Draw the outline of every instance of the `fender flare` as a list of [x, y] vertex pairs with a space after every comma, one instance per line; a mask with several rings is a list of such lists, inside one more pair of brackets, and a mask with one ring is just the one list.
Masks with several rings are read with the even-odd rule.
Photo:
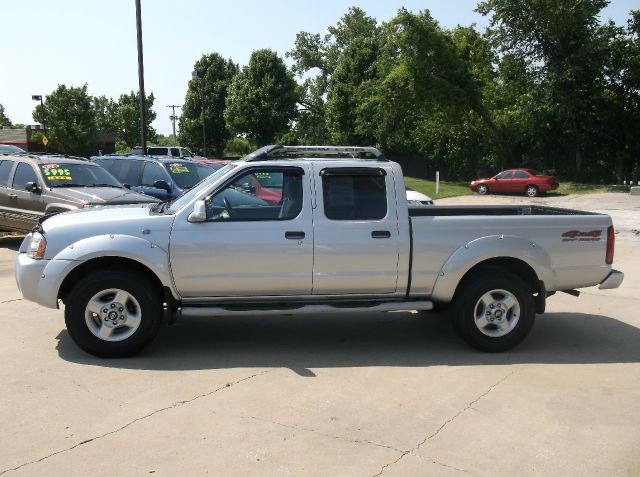
[[454, 251], [445, 262], [440, 271], [433, 288], [432, 299], [446, 303], [451, 301], [460, 282], [467, 272], [480, 263], [495, 258], [507, 258], [519, 260], [530, 266], [536, 274], [538, 278], [546, 284], [554, 283], [550, 257], [544, 249], [534, 242], [517, 236], [493, 235], [479, 238], [469, 242]]
[[129, 259], [139, 263], [147, 268], [157, 277], [164, 287], [168, 287], [175, 299], [179, 298], [172, 281], [170, 268], [168, 251], [150, 241], [135, 236], [111, 234], [85, 238], [67, 246], [49, 261], [43, 272], [43, 276], [38, 285], [38, 295], [44, 302], [57, 307], [57, 298], [61, 285], [70, 273], [79, 266], [94, 258], [115, 257]]

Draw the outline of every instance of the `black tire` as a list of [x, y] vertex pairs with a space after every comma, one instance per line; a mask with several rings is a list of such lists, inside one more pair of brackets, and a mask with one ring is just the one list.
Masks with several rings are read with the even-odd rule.
[[489, 193], [489, 189], [487, 185], [483, 184], [482, 184], [478, 186], [477, 187], [476, 191], [481, 195], [486, 195]]
[[[104, 358], [119, 358], [131, 356], [139, 352], [153, 340], [159, 331], [163, 318], [163, 302], [160, 292], [147, 276], [133, 270], [123, 269], [94, 271], [82, 278], [73, 288], [65, 300], [65, 323], [70, 336], [78, 346], [90, 354]], [[117, 323], [117, 317], [110, 326], [105, 326], [105, 320], [96, 314], [88, 312], [88, 302], [98, 296], [105, 302], [99, 308], [104, 306], [105, 316], [115, 300], [116, 294], [109, 295], [110, 290], [118, 290], [124, 292], [122, 296], [128, 297], [120, 311], [126, 306], [126, 322], [122, 324]], [[106, 341], [95, 335], [92, 329], [102, 329], [102, 327], [109, 328], [117, 341]], [[138, 323], [135, 329], [125, 326], [131, 317], [131, 323]], [[125, 333], [118, 333], [122, 329]]]
[[537, 186], [533, 185], [528, 185], [525, 189], [525, 194], [529, 197], [535, 197], [540, 195], [540, 192]]
[[[460, 336], [470, 345], [480, 350], [488, 352], [500, 352], [508, 350], [514, 347], [524, 340], [530, 331], [535, 321], [535, 303], [531, 288], [519, 277], [508, 272], [485, 271], [472, 276], [463, 283], [455, 298], [451, 308], [451, 317], [454, 327]], [[480, 299], [490, 295], [492, 305], [487, 305]], [[514, 298], [517, 304], [507, 309], [507, 304], [511, 303]], [[503, 307], [504, 311], [497, 318], [495, 314]]]

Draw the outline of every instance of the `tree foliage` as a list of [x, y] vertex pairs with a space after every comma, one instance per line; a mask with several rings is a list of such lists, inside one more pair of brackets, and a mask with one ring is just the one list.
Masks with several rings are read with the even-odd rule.
[[203, 138], [202, 125], [202, 88], [204, 88], [204, 116], [207, 152], [214, 152], [216, 157], [223, 157], [226, 142], [232, 137], [224, 115], [229, 87], [234, 78], [238, 73], [238, 66], [230, 60], [226, 60], [217, 53], [203, 55], [195, 64], [193, 69], [204, 77], [189, 80], [188, 88], [179, 123], [179, 138], [181, 144], [195, 151], [202, 153]]
[[0, 106], [0, 126], [12, 127], [12, 124], [9, 118], [5, 113], [5, 109], [3, 105], [1, 103]]
[[[44, 102], [46, 115], [47, 135], [50, 142], [49, 149], [57, 152], [85, 156], [93, 154], [97, 148], [97, 131], [95, 113], [91, 101], [91, 97], [87, 92], [87, 83], [80, 87], [68, 87], [64, 85], [60, 85], [50, 94], [46, 98]], [[37, 105], [33, 112], [33, 120], [42, 123], [42, 113], [41, 106]]]
[[253, 51], [248, 63], [234, 79], [230, 87], [224, 116], [232, 132], [245, 135], [251, 141], [260, 146], [272, 143], [278, 135], [287, 131], [291, 121], [294, 117], [296, 104], [298, 97], [298, 91], [292, 73], [288, 71], [282, 59], [273, 51], [266, 49]]

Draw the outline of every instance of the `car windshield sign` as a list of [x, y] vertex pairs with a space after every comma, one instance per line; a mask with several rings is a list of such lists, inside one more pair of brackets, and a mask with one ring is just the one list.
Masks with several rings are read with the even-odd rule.
[[96, 187], [101, 186], [121, 188], [123, 186], [109, 173], [99, 166], [73, 163], [46, 163], [39, 165], [48, 187]]

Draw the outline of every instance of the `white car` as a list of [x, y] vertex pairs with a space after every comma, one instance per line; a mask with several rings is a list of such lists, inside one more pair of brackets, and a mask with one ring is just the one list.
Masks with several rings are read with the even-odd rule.
[[428, 196], [424, 194], [406, 187], [406, 192], [407, 202], [408, 206], [423, 206], [434, 205], [434, 201]]

